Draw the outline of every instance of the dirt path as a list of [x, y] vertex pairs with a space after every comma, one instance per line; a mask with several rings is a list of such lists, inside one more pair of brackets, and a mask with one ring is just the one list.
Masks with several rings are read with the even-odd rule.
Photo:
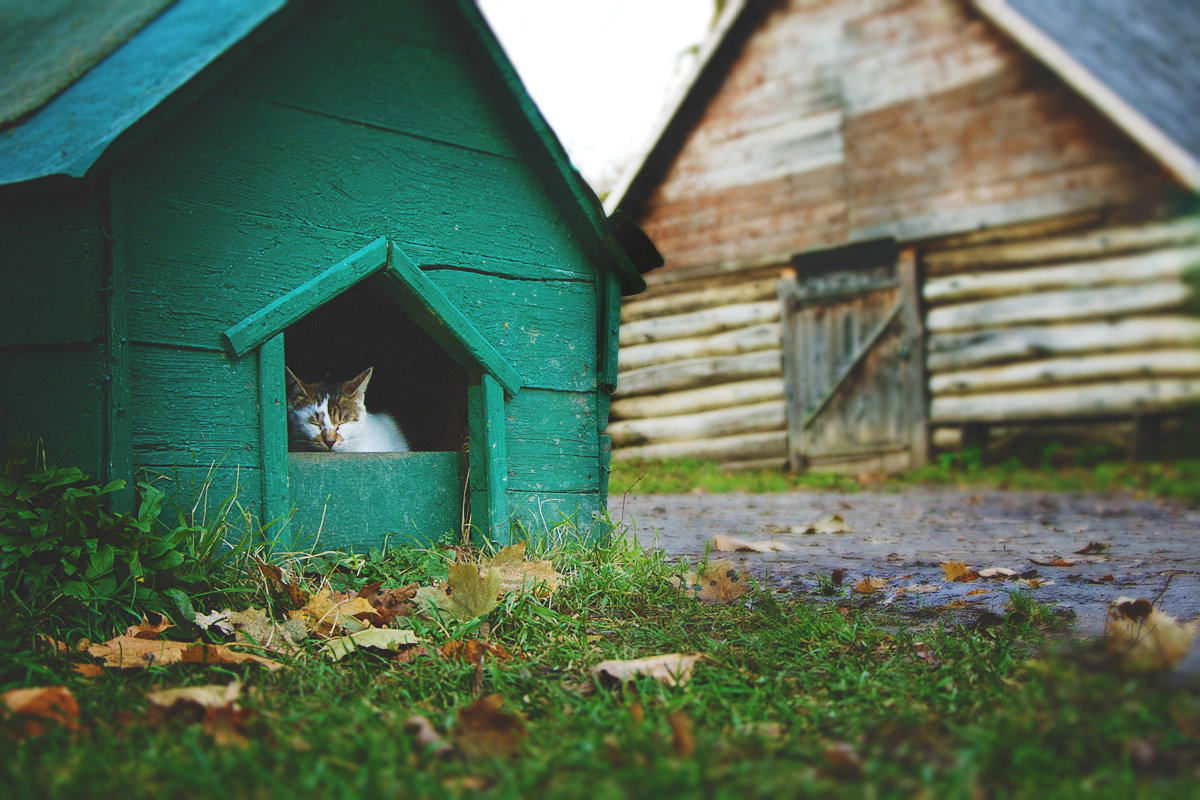
[[[922, 608], [962, 607], [977, 614], [1002, 613], [1015, 579], [976, 580], [968, 583], [946, 582], [941, 562], [963, 561], [977, 569], [1001, 567], [1047, 582], [1031, 591], [1036, 599], [1074, 612], [1076, 633], [1087, 636], [1102, 633], [1107, 602], [1120, 594], [1152, 600], [1171, 582], [1158, 604], [1161, 609], [1183, 620], [1200, 615], [1200, 511], [1177, 504], [1116, 496], [975, 490], [912, 488], [897, 492], [694, 495], [633, 495], [610, 497], [609, 511], [642, 546], [659, 548], [672, 556], [699, 556], [718, 533], [750, 540], [771, 539], [792, 549], [784, 552], [720, 554], [784, 589], [817, 592], [818, 578], [844, 568], [846, 588], [865, 577], [887, 578], [888, 586], [864, 599], [920, 614]], [[802, 533], [807, 526], [837, 513], [848, 533]], [[1075, 554], [1094, 541], [1106, 547], [1099, 554]]]

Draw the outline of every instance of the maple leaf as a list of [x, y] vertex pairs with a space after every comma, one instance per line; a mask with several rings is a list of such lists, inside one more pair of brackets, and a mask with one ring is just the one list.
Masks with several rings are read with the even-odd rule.
[[713, 549], [720, 552], [748, 551], [762, 553], [790, 551], [794, 549], [784, 543], [767, 540], [751, 541], [735, 537], [718, 534], [713, 541]]
[[233, 651], [221, 645], [151, 640], [125, 636], [118, 636], [107, 642], [90, 646], [87, 651], [90, 655], [103, 659], [104, 667], [125, 669], [142, 668], [157, 664], [194, 663], [219, 664], [234, 664], [248, 661], [261, 664], [272, 671], [283, 667], [280, 663], [251, 654]]
[[435, 586], [421, 587], [416, 594], [417, 605], [427, 616], [438, 617], [448, 615], [460, 621], [466, 621], [486, 615], [499, 604], [497, 596], [501, 582], [500, 571], [493, 569], [483, 576], [475, 563], [454, 562], [448, 565], [448, 580]]
[[946, 580], [954, 582], [969, 582], [977, 579], [979, 575], [963, 562], [944, 562], [941, 564]]
[[500, 573], [500, 582], [499, 593], [518, 592], [544, 584], [547, 593], [552, 592], [560, 584], [562, 575], [555, 570], [549, 561], [541, 560], [525, 560], [526, 542], [522, 541], [504, 548], [492, 558], [480, 561], [479, 568], [481, 573], [485, 574], [494, 569]]
[[21, 718], [24, 736], [39, 736], [46, 732], [44, 722], [50, 721], [73, 731], [82, 730], [79, 721], [80, 711], [77, 702], [68, 688], [60, 686], [14, 689], [0, 694], [0, 702], [8, 715]]
[[512, 655], [500, 644], [485, 642], [475, 639], [464, 641], [454, 640], [447, 641], [442, 647], [438, 648], [438, 653], [448, 660], [456, 660], [471, 663], [480, 663], [486, 655], [491, 655], [500, 660], [512, 659]]
[[414, 631], [405, 629], [383, 628], [370, 628], [348, 635], [332, 639], [321, 647], [320, 651], [336, 662], [362, 647], [367, 647], [394, 651], [398, 651], [410, 645], [417, 644], [421, 641]]
[[293, 618], [302, 620], [311, 631], [325, 637], [362, 630], [369, 626], [360, 618], [368, 618], [375, 613], [374, 607], [366, 599], [359, 597], [350, 597], [348, 593], [333, 594], [327, 587], [309, 597], [308, 601], [302, 608], [289, 612]]
[[200, 722], [205, 733], [211, 736], [218, 745], [247, 746], [247, 740], [244, 732], [246, 715], [236, 704], [241, 688], [240, 682], [234, 681], [227, 686], [213, 685], [186, 687], [148, 692], [146, 696], [151, 705], [150, 722], [156, 726], [168, 721]]
[[524, 724], [519, 717], [500, 710], [504, 700], [500, 695], [491, 694], [481, 697], [458, 712], [458, 724], [454, 731], [456, 745], [465, 756], [472, 759], [510, 756], [516, 753], [525, 734]]
[[1119, 659], [1120, 667], [1129, 672], [1148, 672], [1169, 668], [1189, 651], [1196, 636], [1200, 619], [1181, 624], [1173, 617], [1157, 609], [1149, 601], [1121, 596], [1109, 604], [1106, 623], [1105, 638], [1106, 649]]
[[300, 587], [287, 581], [281, 568], [264, 562], [258, 559], [253, 560], [260, 573], [269, 583], [280, 589], [293, 609], [303, 608], [308, 602], [310, 598], [309, 594]]
[[882, 578], [870, 577], [864, 577], [855, 584], [853, 589], [856, 593], [863, 594], [871, 594], [887, 587], [887, 580]]
[[141, 622], [137, 625], [127, 628], [125, 635], [127, 636], [145, 639], [156, 639], [163, 631], [174, 626], [166, 617], [159, 615], [159, 621], [156, 623], [151, 623], [146, 616], [143, 616]]
[[748, 573], [744, 570], [739, 570], [728, 561], [709, 562], [699, 571], [685, 573], [679, 577], [680, 587], [685, 593], [705, 604], [729, 603], [745, 595], [749, 590]]
[[233, 627], [237, 643], [253, 645], [272, 651], [290, 655], [295, 654], [299, 649], [299, 643], [308, 637], [308, 629], [303, 619], [294, 618], [280, 624], [271, 619], [263, 609], [252, 608], [237, 612], [227, 612], [227, 625]]
[[382, 589], [382, 581], [377, 581], [361, 588], [356, 596], [367, 601], [375, 611], [367, 620], [370, 624], [382, 627], [389, 626], [397, 617], [410, 616], [416, 611], [412, 602], [419, 588], [418, 584], [414, 582], [402, 587]]
[[630, 660], [608, 660], [595, 665], [590, 673], [603, 683], [625, 682], [641, 676], [651, 677], [668, 686], [682, 685], [691, 679], [693, 667], [697, 661], [706, 658], [703, 654], [686, 654], [675, 653]]

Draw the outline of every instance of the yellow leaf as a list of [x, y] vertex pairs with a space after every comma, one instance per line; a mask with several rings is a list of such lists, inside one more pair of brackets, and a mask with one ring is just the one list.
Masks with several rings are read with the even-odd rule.
[[740, 570], [729, 562], [724, 560], [708, 563], [701, 571], [685, 573], [679, 578], [681, 590], [705, 604], [715, 604], [728, 603], [738, 599], [749, 591], [748, 573], [744, 569]]
[[368, 647], [396, 651], [413, 644], [418, 644], [421, 640], [413, 630], [385, 628], [370, 628], [349, 635], [332, 639], [320, 648], [320, 652], [337, 661], [361, 647]]
[[706, 657], [702, 654], [683, 654], [675, 653], [630, 660], [610, 660], [599, 663], [592, 668], [591, 674], [602, 680], [625, 682], [641, 676], [650, 677], [668, 686], [682, 685], [691, 679], [693, 668], [696, 662]]
[[303, 607], [290, 613], [293, 618], [302, 620], [309, 629], [318, 634], [325, 636], [359, 631], [369, 627], [357, 617], [369, 618], [374, 612], [374, 608], [368, 600], [360, 597], [351, 597], [347, 594], [335, 596], [326, 588], [311, 596]]
[[947, 581], [962, 582], [969, 582], [977, 579], [979, 575], [963, 562], [945, 562], [941, 564]]
[[417, 591], [415, 599], [425, 614], [435, 616], [442, 612], [462, 621], [484, 616], [498, 605], [497, 596], [501, 581], [500, 572], [493, 569], [483, 576], [476, 564], [455, 562], [448, 566], [448, 580], [433, 587], [423, 587]]
[[1109, 652], [1118, 657], [1121, 668], [1133, 672], [1145, 672], [1165, 669], [1171, 666], [1189, 651], [1196, 636], [1199, 619], [1181, 624], [1173, 617], [1158, 610], [1149, 601], [1120, 597], [1108, 605], [1105, 644]]
[[529, 590], [544, 584], [548, 591], [555, 590], [561, 581], [562, 575], [552, 568], [551, 562], [543, 560], [525, 560], [526, 542], [522, 542], [503, 548], [495, 557], [480, 561], [479, 569], [482, 574], [486, 574], [491, 570], [498, 570], [500, 577], [499, 593]]
[[882, 578], [868, 577], [864, 577], [854, 585], [854, 591], [861, 594], [871, 594], [887, 587], [887, 580]]

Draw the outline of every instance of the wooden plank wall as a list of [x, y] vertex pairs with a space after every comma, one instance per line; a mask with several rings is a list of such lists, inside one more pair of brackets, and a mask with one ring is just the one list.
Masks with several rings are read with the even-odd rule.
[[222, 349], [222, 331], [382, 235], [412, 259], [522, 375], [524, 387], [506, 407], [510, 505], [554, 519], [577, 515], [583, 525], [603, 510], [597, 344], [602, 284], [596, 265], [581, 250], [465, 54], [455, 32], [432, 3], [315, 2], [236, 70], [124, 160], [113, 182], [113, 214], [129, 234], [121, 244], [130, 293], [136, 463], [168, 475], [181, 466], [219, 464], [222, 488], [238, 482], [251, 504], [261, 483], [260, 418], [254, 358], [233, 359]]
[[614, 459], [690, 457], [710, 459], [746, 466], [768, 464], [778, 467], [787, 461], [787, 431], [781, 356], [781, 326], [777, 284], [780, 264], [729, 280], [707, 277], [689, 281], [658, 281], [646, 293], [624, 302], [621, 320], [618, 389], [610, 408], [612, 419], [607, 431], [613, 442]]
[[1136, 415], [1170, 411], [1200, 401], [1200, 317], [1195, 316], [1200, 287], [1200, 217], [1185, 217], [1135, 226], [1093, 227], [1071, 234], [926, 251], [924, 255], [928, 367], [932, 424], [942, 426]]
[[[778, 375], [764, 364], [772, 333], [754, 326], [775, 324], [758, 281], [796, 253], [888, 236], [907, 243], [1050, 219], [1100, 218], [1135, 207], [1142, 218], [1167, 215], [1184, 192], [1158, 164], [1097, 111], [975, 11], [968, 0], [786, 0], [764, 16], [678, 150], [646, 168], [661, 176], [645, 196], [627, 197], [624, 203], [663, 253], [666, 266], [648, 276], [648, 294], [627, 302], [622, 331], [622, 375], [614, 408], [614, 456], [701, 454], [724, 460], [774, 458], [774, 442], [756, 441], [753, 454], [725, 440], [733, 425], [775, 430], [766, 403], [777, 402]], [[668, 295], [699, 296], [716, 284], [721, 292], [691, 310], [673, 307]], [[679, 446], [684, 436], [699, 441], [720, 440], [721, 447]], [[681, 416], [670, 425], [658, 424], [664, 416]], [[735, 399], [732, 384], [747, 392]]]
[[731, 270], [787, 261], [792, 253], [889, 235], [902, 241], [1128, 204], [1156, 205], [1177, 189], [1163, 169], [1089, 104], [984, 19], [964, 0], [790, 0], [764, 17], [675, 156], [660, 166], [662, 177], [647, 196], [626, 202], [666, 259], [665, 270], [720, 267]]

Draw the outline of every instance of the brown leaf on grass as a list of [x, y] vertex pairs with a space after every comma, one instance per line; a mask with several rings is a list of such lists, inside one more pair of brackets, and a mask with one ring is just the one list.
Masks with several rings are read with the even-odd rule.
[[839, 587], [843, 584], [846, 572], [846, 568], [834, 568], [830, 574], [831, 582], [834, 587]]
[[159, 725], [170, 722], [181, 722], [185, 724], [201, 723], [203, 729], [218, 745], [225, 746], [233, 745], [243, 747], [247, 744], [245, 733], [246, 712], [237, 706], [236, 701], [240, 695], [241, 685], [237, 680], [225, 686], [213, 685], [187, 687], [149, 692], [146, 696], [151, 705], [150, 724]]
[[331, 593], [327, 587], [309, 597], [308, 601], [302, 608], [289, 612], [293, 618], [301, 620], [309, 630], [320, 636], [327, 637], [360, 631], [369, 626], [363, 620], [372, 616], [375, 612], [374, 608], [367, 600], [360, 597], [352, 597], [347, 593]]
[[976, 580], [980, 577], [974, 570], [963, 562], [943, 562], [941, 565], [945, 576], [945, 580], [953, 582], [968, 582]]
[[1158, 610], [1147, 600], [1119, 597], [1109, 605], [1106, 623], [1105, 644], [1107, 651], [1116, 657], [1121, 668], [1130, 672], [1148, 672], [1169, 668], [1189, 651], [1196, 637], [1200, 619], [1181, 624], [1173, 617]]
[[90, 646], [87, 652], [92, 656], [103, 659], [103, 667], [124, 669], [145, 668], [155, 664], [162, 665], [180, 663], [231, 664], [250, 662], [258, 663], [271, 670], [276, 670], [284, 666], [278, 662], [251, 654], [233, 651], [221, 645], [141, 639], [127, 636], [118, 636], [108, 642]]
[[427, 718], [420, 715], [412, 715], [405, 720], [404, 727], [405, 731], [415, 739], [418, 744], [436, 758], [445, 758], [453, 754], [453, 746], [441, 737]]
[[309, 593], [300, 587], [287, 581], [282, 571], [278, 566], [266, 563], [258, 559], [253, 560], [260, 573], [266, 580], [269, 585], [273, 585], [280, 590], [289, 603], [291, 609], [300, 609], [308, 604], [310, 597]]
[[157, 623], [151, 623], [147, 617], [143, 616], [141, 622], [137, 625], [127, 628], [125, 635], [131, 637], [146, 639], [156, 639], [163, 631], [174, 626], [168, 618], [157, 614], [159, 618]]
[[0, 697], [6, 717], [13, 718], [19, 723], [22, 736], [40, 736], [46, 732], [45, 722], [53, 722], [75, 732], [82, 729], [79, 723], [80, 710], [76, 701], [69, 689], [61, 686], [15, 689], [4, 692]]
[[500, 695], [493, 694], [481, 697], [458, 712], [458, 724], [454, 731], [454, 739], [460, 751], [469, 759], [512, 756], [516, 753], [526, 732], [522, 721], [519, 717], [500, 710], [504, 700]]
[[1081, 549], [1074, 551], [1074, 554], [1081, 555], [1094, 555], [1106, 552], [1111, 548], [1109, 544], [1096, 541], [1091, 541]]
[[695, 743], [692, 719], [682, 711], [675, 711], [668, 714], [668, 722], [672, 732], [672, 748], [676, 758], [688, 758], [695, 754]]
[[887, 579], [872, 577], [864, 577], [854, 585], [853, 590], [857, 593], [867, 595], [886, 588], [887, 584]]
[[826, 766], [832, 773], [841, 778], [852, 779], [862, 776], [864, 769], [863, 760], [850, 744], [840, 742], [829, 745], [824, 752], [824, 758]]
[[602, 682], [609, 684], [626, 682], [642, 676], [650, 677], [668, 686], [682, 685], [691, 679], [694, 665], [706, 656], [697, 653], [689, 654], [674, 653], [629, 660], [610, 660], [599, 663], [592, 668], [591, 674]]
[[73, 666], [73, 671], [84, 677], [97, 677], [106, 674], [104, 668], [98, 664], [86, 663], [81, 663]]
[[438, 651], [440, 655], [448, 660], [455, 660], [474, 664], [480, 662], [487, 656], [492, 656], [499, 660], [511, 659], [512, 655], [500, 644], [484, 642], [476, 639], [463, 641], [459, 640], [448, 640]]
[[539, 596], [545, 596], [554, 591], [561, 582], [562, 575], [553, 569], [550, 561], [525, 558], [526, 550], [526, 542], [522, 541], [504, 548], [495, 556], [480, 562], [479, 567], [481, 574], [486, 574], [491, 570], [497, 570], [500, 575], [499, 593], [504, 594], [510, 592], [533, 591]]
[[399, 651], [392, 660], [398, 665], [406, 665], [415, 662], [418, 658], [427, 657], [430, 653], [425, 647], [419, 646], [414, 646]]
[[733, 602], [746, 594], [749, 590], [748, 574], [744, 569], [740, 570], [726, 560], [707, 563], [702, 570], [695, 572], [688, 572], [679, 577], [680, 587], [687, 595], [695, 598], [705, 604], [719, 604]]
[[745, 551], [763, 553], [790, 551], [794, 549], [784, 543], [766, 540], [751, 541], [718, 533], [713, 540], [713, 549], [719, 552], [728, 552]]
[[288, 655], [292, 655], [299, 651], [299, 644], [308, 636], [308, 628], [303, 618], [293, 618], [281, 624], [271, 619], [263, 609], [253, 608], [242, 611], [226, 613], [224, 628], [233, 628], [238, 643], [257, 646], [267, 650]]
[[360, 588], [357, 596], [367, 601], [373, 607], [374, 613], [365, 620], [378, 627], [387, 627], [398, 617], [409, 617], [417, 611], [413, 602], [420, 585], [414, 582], [402, 587], [382, 588], [382, 580]]

